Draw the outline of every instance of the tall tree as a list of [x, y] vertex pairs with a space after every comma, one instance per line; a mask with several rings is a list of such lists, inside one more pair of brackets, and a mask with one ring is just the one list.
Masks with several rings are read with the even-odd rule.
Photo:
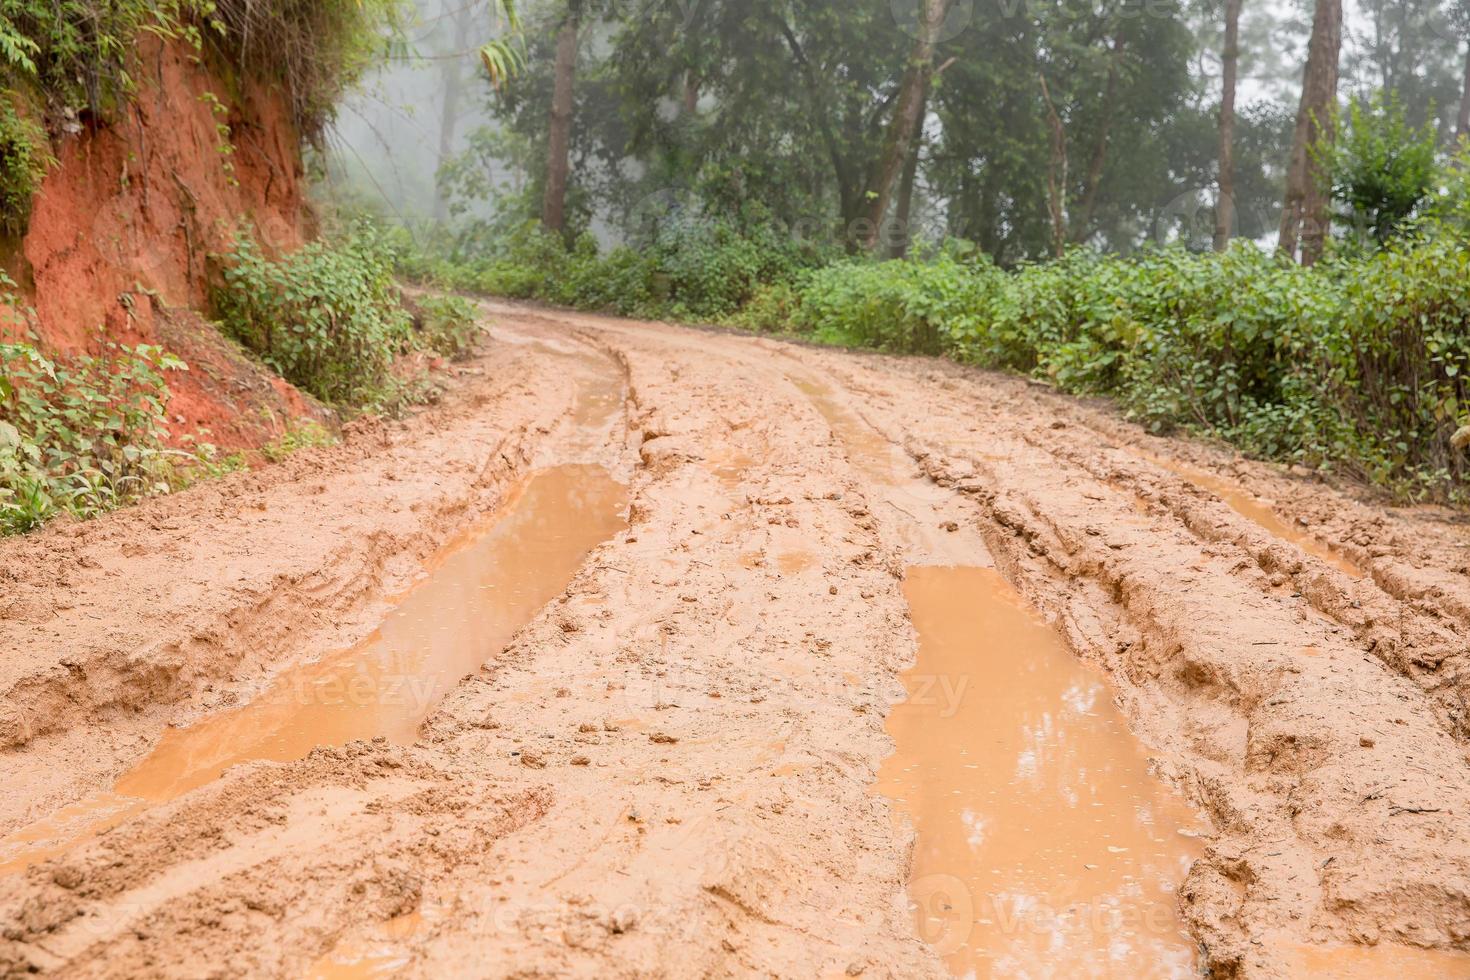
[[912, 241], [913, 198], [917, 181], [923, 138], [924, 118], [927, 111], [929, 92], [926, 86], [899, 185], [894, 218], [894, 233], [889, 244], [888, 258], [902, 258], [906, 256]]
[[583, 0], [567, 0], [559, 25], [556, 39], [553, 90], [548, 129], [548, 150], [542, 221], [546, 228], [558, 233], [566, 231], [566, 201], [570, 172], [570, 154], [579, 34], [583, 9]]
[[864, 245], [870, 249], [879, 240], [895, 185], [922, 131], [922, 117], [925, 110], [939, 34], [949, 13], [952, 0], [920, 0], [915, 43], [902, 79], [884, 147], [867, 192], [869, 226]]
[[1222, 93], [1219, 122], [1219, 171], [1214, 246], [1217, 251], [1223, 251], [1228, 247], [1235, 219], [1235, 151], [1234, 142], [1236, 93], [1240, 52], [1239, 29], [1243, 0], [1226, 0], [1224, 43], [1222, 51]]
[[1335, 127], [1342, 25], [1342, 0], [1316, 0], [1313, 22], [1292, 146], [1278, 247], [1285, 254], [1295, 257], [1299, 250], [1302, 264], [1312, 265], [1322, 256], [1330, 226], [1330, 188], [1323, 169], [1325, 150], [1331, 145]]

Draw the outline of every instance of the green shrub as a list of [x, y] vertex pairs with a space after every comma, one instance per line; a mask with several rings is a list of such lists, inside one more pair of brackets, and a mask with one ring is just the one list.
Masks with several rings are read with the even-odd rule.
[[357, 407], [381, 405], [393, 395], [392, 363], [412, 342], [411, 318], [401, 305], [393, 276], [394, 256], [389, 241], [369, 226], [359, 226], [339, 246], [318, 242], [278, 259], [268, 258], [251, 235], [239, 232], [232, 249], [216, 258], [220, 268], [212, 298], [222, 329], [288, 380], [328, 403]]
[[155, 346], [123, 347], [109, 344], [102, 355], [51, 359], [30, 344], [0, 344], [0, 534], [24, 533], [62, 512], [86, 519], [148, 494], [167, 492], [212, 467], [213, 449], [205, 446], [195, 453], [168, 449], [165, 410], [168, 397], [165, 372], [186, 369], [182, 362]]
[[785, 281], [760, 285], [742, 308], [722, 321], [731, 326], [763, 333], [782, 333], [790, 331], [795, 325], [802, 295], [794, 284]]
[[0, 233], [15, 236], [23, 235], [28, 225], [33, 199], [53, 161], [48, 138], [40, 124], [18, 111], [12, 101], [0, 96]]
[[457, 359], [470, 354], [483, 335], [477, 312], [473, 304], [460, 296], [435, 296], [418, 297], [411, 305], [419, 345], [445, 357]]
[[0, 0], [0, 59], [10, 78], [39, 84], [51, 109], [70, 116], [85, 110], [102, 117], [111, 114], [130, 94], [133, 86], [132, 61], [139, 35], [145, 31], [169, 38], [190, 38], [196, 45], [201, 40], [196, 25], [213, 10], [211, 0]]
[[[1464, 240], [1444, 230], [1432, 237], [1396, 240], [1380, 252], [1303, 268], [1244, 243], [1223, 254], [1193, 254], [1180, 249], [1146, 251], [1131, 257], [1105, 257], [1083, 251], [1007, 273], [948, 249], [927, 260], [892, 262], [848, 261], [810, 273], [780, 303], [791, 324], [819, 340], [906, 352], [942, 353], [982, 366], [1027, 372], [1069, 392], [1113, 396], [1130, 416], [1159, 432], [1178, 426], [1228, 439], [1250, 454], [1348, 471], [1406, 496], [1459, 497], [1470, 472], [1449, 439], [1467, 415], [1466, 375], [1470, 372], [1470, 252]], [[771, 314], [751, 314], [757, 325]]]
[[436, 259], [419, 254], [404, 266], [419, 278], [447, 287], [639, 317], [717, 321], [736, 314], [766, 285], [792, 282], [800, 272], [819, 264], [825, 255], [767, 226], [741, 231], [729, 222], [675, 217], [660, 223], [649, 241], [639, 247], [619, 247], [603, 254], [592, 236], [584, 233], [568, 248], [560, 237], [531, 222], [518, 227], [497, 243], [492, 254], [468, 259], [454, 254]]
[[283, 433], [261, 448], [261, 455], [268, 461], [274, 463], [282, 462], [294, 454], [304, 449], [333, 445], [337, 438], [321, 424], [310, 421], [299, 422], [294, 420], [288, 422]]
[[1437, 171], [1437, 132], [1432, 121], [1416, 129], [1409, 125], [1397, 97], [1379, 95], [1368, 101], [1354, 98], [1349, 107], [1347, 123], [1327, 156], [1326, 172], [1331, 176], [1333, 196], [1338, 205], [1338, 220], [1348, 229], [1381, 246], [1408, 225], [1434, 190]]
[[1397, 242], [1365, 263], [1343, 271], [1340, 280], [1344, 299], [1342, 317], [1325, 325], [1317, 340], [1324, 352], [1325, 393], [1341, 410], [1345, 430], [1353, 436], [1347, 457], [1378, 483], [1407, 477], [1417, 482], [1463, 481], [1467, 474], [1463, 456], [1450, 448], [1450, 438], [1470, 408], [1465, 382], [1470, 370], [1470, 253], [1463, 242], [1440, 236], [1431, 240]]

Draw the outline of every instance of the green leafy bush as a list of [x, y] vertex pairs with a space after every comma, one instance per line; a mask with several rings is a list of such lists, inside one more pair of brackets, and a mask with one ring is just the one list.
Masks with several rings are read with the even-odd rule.
[[646, 244], [636, 248], [625, 246], [602, 253], [592, 235], [580, 235], [571, 247], [533, 221], [505, 235], [489, 256], [432, 259], [421, 254], [406, 261], [403, 271], [439, 285], [513, 298], [535, 299], [554, 304], [648, 318], [718, 320], [737, 314], [763, 286], [791, 282], [804, 270], [818, 265], [829, 256], [770, 227], [754, 227], [743, 231], [726, 221], [674, 217], [660, 223]]
[[474, 305], [460, 296], [423, 296], [409, 304], [419, 345], [445, 357], [462, 358], [471, 352], [483, 335]]
[[62, 512], [86, 519], [148, 494], [167, 492], [212, 466], [213, 449], [205, 446], [194, 453], [168, 449], [165, 410], [168, 394], [165, 372], [186, 369], [181, 361], [156, 346], [123, 347], [109, 344], [102, 355], [51, 359], [29, 344], [0, 344], [0, 534], [24, 533]]
[[282, 462], [301, 450], [332, 445], [336, 442], [336, 437], [328, 430], [318, 423], [310, 421], [301, 422], [292, 420], [288, 422], [282, 434], [260, 448], [261, 455], [268, 461], [274, 463]]
[[24, 233], [29, 221], [33, 200], [53, 160], [47, 135], [39, 123], [19, 112], [11, 101], [0, 96], [0, 233], [16, 236]]
[[1333, 196], [1339, 207], [1339, 221], [1347, 228], [1381, 246], [1408, 225], [1434, 190], [1437, 172], [1437, 135], [1433, 121], [1415, 129], [1407, 122], [1403, 108], [1396, 98], [1379, 95], [1368, 101], [1354, 98], [1349, 107], [1347, 125], [1327, 156], [1325, 171], [1331, 175]]
[[1000, 274], [983, 255], [966, 262], [947, 249], [927, 263], [901, 262], [876, 263], [864, 260], [847, 261], [813, 271], [804, 277], [796, 323], [823, 340], [900, 352], [936, 354], [955, 349], [960, 337], [976, 335], [975, 313], [987, 309]]
[[393, 274], [394, 254], [389, 240], [365, 224], [355, 229], [339, 246], [318, 241], [279, 259], [269, 258], [251, 235], [240, 231], [231, 250], [215, 258], [220, 268], [212, 299], [223, 329], [289, 381], [329, 403], [350, 406], [379, 406], [392, 397], [394, 385], [391, 369], [397, 356], [407, 350], [412, 340], [412, 320], [400, 302]]
[[898, 262], [848, 261], [807, 274], [781, 303], [792, 325], [820, 340], [905, 352], [943, 353], [978, 365], [1027, 372], [1070, 392], [1111, 396], [1133, 417], [1157, 431], [1179, 426], [1225, 438], [1256, 455], [1347, 471], [1407, 496], [1461, 497], [1470, 470], [1449, 439], [1467, 415], [1466, 375], [1470, 372], [1470, 248], [1460, 237], [1443, 230], [1433, 236], [1393, 240], [1383, 251], [1303, 268], [1244, 243], [1223, 254], [1154, 249], [1129, 257], [1105, 257], [1083, 251], [1007, 273], [948, 248], [930, 259]]

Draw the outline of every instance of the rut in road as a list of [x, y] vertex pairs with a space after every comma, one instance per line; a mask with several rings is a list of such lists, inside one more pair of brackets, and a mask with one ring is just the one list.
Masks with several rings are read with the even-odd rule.
[[[1305, 956], [1423, 976], [1463, 973], [1470, 928], [1465, 643], [1470, 601], [1455, 528], [1382, 512], [1261, 468], [1237, 467], [1236, 482], [1309, 538], [1283, 539], [1151, 458], [1207, 468], [1210, 459], [1022, 383], [932, 362], [862, 357], [662, 326], [496, 306], [492, 345], [440, 410], [253, 476], [7, 546], [17, 560], [54, 550], [69, 556], [57, 602], [36, 606], [49, 566], [21, 575], [0, 639], [29, 653], [5, 666], [0, 704], [11, 798], [0, 807], [0, 827], [13, 836], [111, 787], [166, 739], [258, 699], [274, 680], [363, 639], [391, 607], [384, 602], [464, 527], [500, 511], [532, 474], [568, 464], [596, 465], [627, 487], [627, 527], [595, 547], [558, 595], [401, 737], [322, 745], [304, 756], [246, 763], [76, 844], [52, 826], [60, 853], [0, 880], [0, 969], [80, 975], [330, 975], [382, 966], [413, 975], [944, 975], [938, 951], [922, 941], [907, 899], [914, 836], [875, 785], [894, 744], [884, 728], [918, 648], [903, 582], [911, 565], [993, 565], [1106, 681], [1162, 784], [1197, 806], [1208, 825], [1203, 856], [1178, 884], [1180, 912], [1205, 966], [1221, 975], [1281, 976]], [[1339, 946], [1382, 942], [1377, 955]]]

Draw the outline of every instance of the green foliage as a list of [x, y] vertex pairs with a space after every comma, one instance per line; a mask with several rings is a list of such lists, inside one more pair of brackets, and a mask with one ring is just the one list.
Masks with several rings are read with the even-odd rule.
[[391, 370], [396, 357], [408, 348], [412, 339], [411, 319], [400, 303], [393, 275], [395, 257], [391, 242], [369, 226], [359, 226], [339, 245], [316, 242], [280, 259], [270, 259], [250, 234], [240, 231], [231, 250], [215, 258], [220, 268], [212, 299], [223, 329], [289, 381], [327, 402], [349, 406], [383, 406], [398, 394]]
[[1437, 227], [1444, 229], [1450, 234], [1470, 237], [1470, 140], [1462, 138], [1440, 170], [1435, 197], [1424, 206], [1430, 229]]
[[[402, 0], [0, 0], [0, 81], [5, 103], [0, 109], [0, 226], [9, 235], [24, 231], [34, 193], [52, 157], [44, 122], [55, 130], [77, 131], [85, 113], [93, 121], [112, 121], [134, 92], [137, 44], [145, 33], [214, 52], [236, 70], [282, 83], [303, 136], [318, 139], [340, 95], [384, 51], [384, 27], [396, 24]], [[228, 125], [220, 119], [221, 153], [233, 152]], [[227, 112], [216, 98], [213, 106], [222, 117]]]
[[0, 0], [0, 57], [13, 83], [17, 79], [38, 84], [52, 110], [71, 115], [86, 110], [101, 116], [113, 111], [132, 89], [131, 61], [138, 36], [145, 30], [166, 37], [199, 36], [190, 25], [213, 9], [209, 0]]
[[301, 134], [313, 141], [319, 141], [343, 91], [360, 77], [369, 66], [386, 56], [403, 18], [403, 0], [189, 0], [209, 28], [207, 35], [232, 64], [246, 71], [283, 84]]
[[425, 296], [412, 301], [409, 306], [419, 345], [444, 357], [458, 359], [470, 355], [483, 335], [476, 309], [472, 303], [458, 296]]
[[794, 322], [823, 340], [906, 353], [935, 354], [954, 349], [959, 337], [975, 332], [970, 318], [987, 307], [1000, 275], [983, 255], [967, 263], [946, 249], [928, 263], [847, 261], [812, 272], [803, 278], [802, 301]]
[[305, 449], [333, 445], [337, 440], [329, 430], [317, 423], [308, 421], [297, 423], [289, 423], [282, 434], [261, 448], [261, 455], [270, 462], [277, 463], [282, 462], [297, 452]]
[[1437, 166], [1437, 134], [1432, 120], [1415, 129], [1408, 122], [1397, 98], [1378, 96], [1367, 102], [1355, 98], [1350, 105], [1347, 123], [1333, 147], [1327, 152], [1326, 171], [1331, 175], [1334, 199], [1338, 203], [1340, 220], [1351, 230], [1381, 245], [1405, 228], [1434, 189]]
[[737, 314], [764, 285], [792, 282], [801, 271], [819, 264], [825, 253], [766, 226], [743, 231], [730, 221], [674, 218], [659, 223], [643, 247], [620, 247], [603, 254], [590, 234], [581, 235], [570, 248], [535, 222], [527, 223], [503, 238], [490, 257], [458, 261], [417, 256], [406, 269], [443, 285], [514, 298], [536, 299], [561, 305], [652, 318], [715, 320]]
[[944, 353], [982, 366], [1024, 371], [1069, 392], [1116, 397], [1128, 414], [1158, 432], [1178, 426], [1228, 439], [1253, 455], [1346, 471], [1408, 497], [1462, 498], [1470, 468], [1449, 441], [1467, 414], [1466, 376], [1470, 371], [1470, 246], [1461, 238], [1442, 233], [1436, 237], [1396, 240], [1380, 252], [1305, 269], [1244, 243], [1223, 254], [1167, 249], [1119, 259], [1082, 252], [1008, 273], [949, 249], [926, 261], [843, 263], [805, 275], [791, 297], [780, 298], [795, 326], [821, 340], [906, 352]]
[[30, 216], [32, 199], [38, 190], [52, 161], [46, 132], [38, 123], [19, 112], [12, 102], [0, 96], [0, 234], [18, 235], [24, 232]]
[[1463, 455], [1452, 451], [1449, 440], [1470, 409], [1466, 381], [1470, 371], [1470, 254], [1465, 241], [1442, 236], [1429, 240], [1396, 242], [1369, 262], [1340, 270], [1342, 316], [1319, 324], [1317, 340], [1322, 346], [1324, 393], [1338, 409], [1345, 424], [1343, 437], [1351, 458], [1367, 477], [1381, 483], [1402, 479], [1436, 485], [1451, 477], [1460, 482], [1468, 475]]
[[149, 494], [165, 493], [214, 466], [211, 446], [192, 453], [168, 449], [165, 408], [168, 397], [165, 372], [186, 369], [182, 362], [155, 346], [124, 347], [108, 344], [101, 355], [51, 359], [30, 344], [0, 344], [0, 534], [24, 533], [62, 512], [86, 519]]
[[794, 326], [800, 306], [801, 294], [794, 284], [785, 281], [760, 285], [741, 309], [725, 318], [723, 322], [731, 326], [763, 333], [785, 333]]

